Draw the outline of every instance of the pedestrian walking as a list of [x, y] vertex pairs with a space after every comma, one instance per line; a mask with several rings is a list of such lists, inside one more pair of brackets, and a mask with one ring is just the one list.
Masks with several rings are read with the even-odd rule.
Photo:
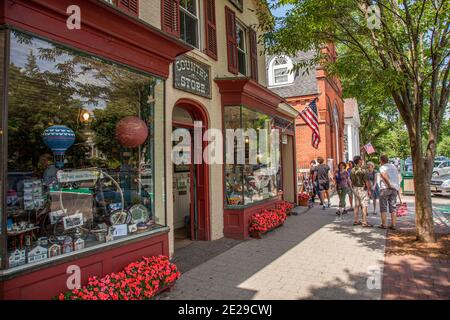
[[[370, 183], [368, 177], [367, 171], [362, 165], [362, 160], [360, 156], [355, 156], [353, 160], [355, 165], [351, 172], [350, 176], [352, 185], [352, 190], [355, 198], [354, 217], [354, 225], [361, 225], [364, 227], [374, 227], [367, 222], [367, 215], [369, 199], [371, 196], [371, 192]], [[360, 205], [362, 210], [362, 222], [359, 221], [359, 215]]]
[[330, 171], [330, 167], [324, 163], [324, 159], [319, 156], [317, 159], [318, 164], [315, 168], [314, 173], [314, 181], [316, 181], [318, 189], [322, 207], [323, 205], [323, 210], [325, 210], [326, 206], [324, 201], [326, 196], [328, 202], [327, 207], [329, 208], [331, 204], [330, 201], [329, 191], [330, 185], [330, 176], [329, 178]]
[[389, 212], [391, 216], [391, 223], [389, 228], [393, 230], [396, 228], [396, 208], [397, 196], [399, 188], [399, 181], [397, 168], [393, 164], [389, 163], [387, 155], [382, 155], [380, 158], [381, 167], [380, 168], [381, 181], [380, 182], [380, 204], [381, 220], [382, 222], [379, 228], [383, 229], [387, 229], [387, 212]]
[[349, 193], [350, 189], [349, 175], [346, 169], [346, 162], [340, 162], [336, 171], [334, 178], [337, 191], [339, 198], [339, 208], [336, 213], [340, 218], [342, 214], [347, 214], [346, 205], [346, 198]]
[[308, 179], [311, 186], [312, 186], [311, 201], [310, 201], [312, 206], [314, 205], [315, 201], [315, 197], [317, 194], [320, 200], [320, 194], [319, 196], [318, 193], [317, 188], [317, 184], [314, 179], [314, 174], [316, 165], [316, 161], [314, 160], [313, 159], [310, 163], [310, 168], [309, 175]]
[[[348, 193], [350, 207], [348, 211], [352, 211], [354, 210], [353, 203], [353, 193], [351, 192]], [[351, 159], [347, 164], [347, 171], [350, 178], [351, 171], [354, 167], [354, 163]], [[350, 179], [350, 183], [351, 184], [351, 181]], [[350, 185], [350, 187], [352, 186]]]
[[369, 162], [367, 163], [368, 177], [370, 182], [372, 195], [371, 199], [373, 203], [373, 215], [376, 215], [377, 200], [379, 199], [380, 190], [379, 189], [378, 178], [378, 173], [375, 169], [375, 166], [373, 162]]

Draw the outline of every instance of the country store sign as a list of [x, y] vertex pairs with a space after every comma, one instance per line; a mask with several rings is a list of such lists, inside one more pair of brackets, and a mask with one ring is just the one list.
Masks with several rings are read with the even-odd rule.
[[174, 87], [181, 90], [205, 97], [210, 98], [211, 94], [210, 71], [209, 66], [206, 65], [197, 61], [196, 60], [184, 55], [176, 58], [174, 65]]

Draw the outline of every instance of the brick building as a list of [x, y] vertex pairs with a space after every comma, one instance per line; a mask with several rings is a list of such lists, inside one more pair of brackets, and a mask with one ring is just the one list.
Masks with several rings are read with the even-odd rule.
[[[344, 160], [344, 102], [342, 96], [342, 88], [340, 80], [329, 77], [321, 66], [307, 72], [301, 69], [295, 72], [289, 72], [296, 63], [310, 59], [314, 56], [314, 52], [299, 52], [296, 57], [278, 56], [271, 56], [267, 58], [268, 71], [267, 76], [269, 88], [282, 97], [300, 112], [306, 108], [310, 102], [317, 98], [317, 103], [320, 135], [321, 141], [317, 150], [311, 144], [311, 130], [299, 116], [296, 120], [296, 153], [297, 169], [307, 169], [311, 160], [321, 156], [330, 164], [335, 167], [337, 163]], [[336, 54], [333, 44], [323, 48], [332, 60]]]

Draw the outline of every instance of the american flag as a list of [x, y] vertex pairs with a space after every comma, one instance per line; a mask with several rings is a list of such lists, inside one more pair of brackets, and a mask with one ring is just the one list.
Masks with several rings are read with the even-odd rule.
[[301, 117], [311, 129], [312, 131], [312, 146], [317, 149], [320, 142], [320, 134], [318, 124], [318, 117], [316, 101], [318, 99], [314, 99], [300, 114]]
[[376, 151], [372, 144], [370, 143], [369, 143], [364, 146], [364, 147], [368, 154], [372, 154], [376, 152]]

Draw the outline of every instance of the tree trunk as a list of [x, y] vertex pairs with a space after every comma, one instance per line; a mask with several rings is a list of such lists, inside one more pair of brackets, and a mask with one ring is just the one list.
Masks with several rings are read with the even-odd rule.
[[[434, 231], [434, 227], [432, 207], [430, 183], [431, 177], [430, 167], [422, 157], [421, 155], [413, 152], [412, 156], [413, 160], [414, 170], [415, 214], [416, 237], [418, 241], [427, 242], [435, 242], [436, 240]], [[433, 166], [431, 163], [431, 169]]]

